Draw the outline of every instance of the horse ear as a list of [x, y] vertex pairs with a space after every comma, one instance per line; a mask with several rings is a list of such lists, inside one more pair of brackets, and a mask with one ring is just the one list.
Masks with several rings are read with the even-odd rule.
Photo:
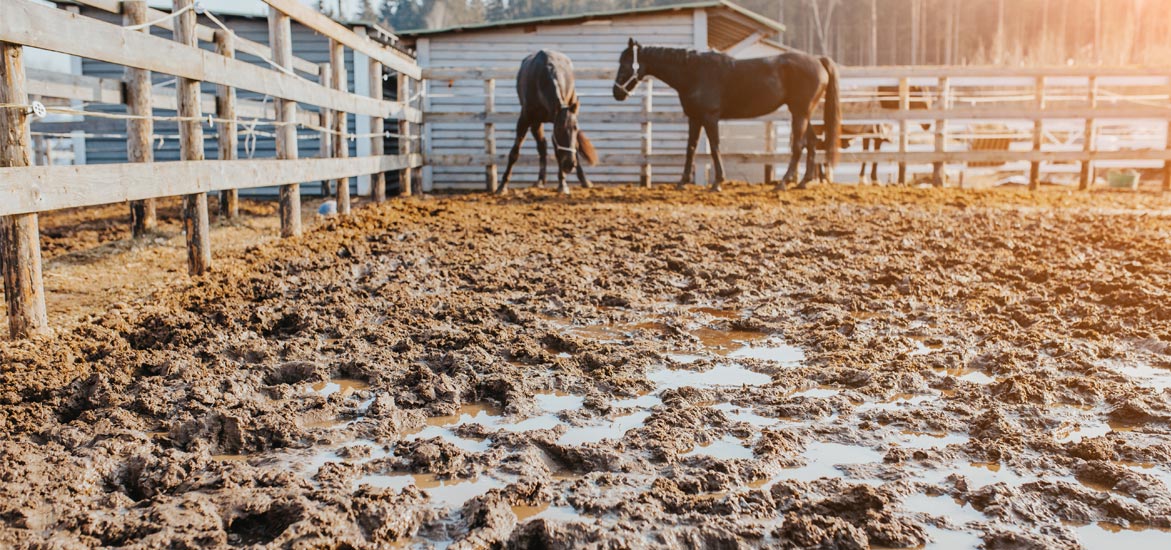
[[632, 37], [631, 36], [628, 40], [628, 48], [633, 48], [636, 44], [636, 43]]

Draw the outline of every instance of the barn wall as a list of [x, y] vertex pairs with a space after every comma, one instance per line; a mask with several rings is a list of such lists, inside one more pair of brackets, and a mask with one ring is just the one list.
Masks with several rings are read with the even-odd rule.
[[[697, 46], [697, 12], [683, 11], [674, 13], [618, 18], [606, 21], [569, 25], [542, 25], [527, 29], [513, 28], [449, 34], [420, 39], [420, 62], [426, 67], [518, 67], [525, 56], [543, 48], [555, 49], [567, 54], [578, 68], [603, 68], [616, 70], [618, 57], [632, 35], [645, 44], [693, 48]], [[590, 112], [641, 112], [641, 89], [625, 102], [617, 102], [612, 95], [613, 78], [602, 80], [578, 80], [577, 85], [582, 102], [582, 126], [602, 154], [638, 152], [641, 144], [641, 124], [599, 124], [591, 122]], [[481, 112], [484, 106], [483, 81], [458, 80], [453, 82], [429, 81], [428, 99], [431, 112]], [[429, 125], [431, 151], [447, 154], [479, 154], [484, 152], [484, 126], [476, 123], [443, 123]], [[485, 178], [483, 167], [437, 167], [430, 168], [431, 181], [424, 181], [425, 188], [444, 189], [483, 189]], [[655, 124], [653, 150], [662, 153], [681, 153], [685, 151], [686, 124]], [[639, 168], [598, 166], [586, 169], [592, 180], [603, 183], [629, 183], [638, 181]], [[496, 106], [499, 111], [515, 112], [519, 110], [514, 79], [497, 80]], [[676, 94], [662, 83], [656, 83], [655, 111], [676, 112], [681, 111]], [[496, 136], [499, 152], [506, 153], [514, 143], [515, 124], [497, 124]], [[677, 181], [681, 172], [681, 166], [654, 166], [656, 182]], [[513, 182], [520, 187], [536, 181], [536, 166], [517, 167]], [[530, 136], [522, 149], [522, 156], [536, 156], [536, 145]], [[556, 184], [555, 169], [550, 167], [550, 184]], [[700, 48], [706, 48], [706, 31], [698, 42]], [[546, 125], [546, 134], [551, 135], [551, 125]]]

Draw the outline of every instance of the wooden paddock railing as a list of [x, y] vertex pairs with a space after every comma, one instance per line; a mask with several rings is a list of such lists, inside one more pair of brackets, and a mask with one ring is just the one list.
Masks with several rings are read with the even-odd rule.
[[[222, 213], [236, 216], [236, 189], [280, 186], [281, 236], [301, 234], [300, 183], [371, 175], [373, 200], [385, 199], [385, 172], [402, 170], [400, 190], [411, 193], [411, 170], [423, 166], [412, 132], [423, 116], [410, 97], [412, 82], [421, 80], [421, 69], [412, 57], [351, 31], [296, 0], [263, 0], [269, 7], [269, 45], [239, 38], [210, 12], [204, 15], [214, 25], [200, 25], [193, 0], [174, 0], [172, 13], [149, 9], [143, 1], [87, 0], [80, 3], [124, 16], [124, 27], [27, 0], [5, 0], [0, 19], [0, 259], [11, 336], [22, 337], [47, 332], [37, 214], [58, 209], [131, 201], [136, 234], [154, 224], [153, 198], [183, 196], [182, 219], [187, 241], [189, 273], [201, 274], [212, 266], [207, 192], [220, 190]], [[45, 106], [29, 95], [89, 103], [126, 105], [127, 115], [49, 105], [48, 112], [82, 116], [121, 126], [127, 134], [128, 163], [72, 166], [31, 166], [31, 119], [45, 115]], [[25, 70], [23, 45], [127, 67], [125, 81]], [[323, 66], [292, 56], [292, 19], [330, 39], [332, 63]], [[274, 128], [277, 142], [277, 159], [238, 160], [238, 133], [254, 130], [256, 123]], [[151, 140], [154, 121], [178, 122], [182, 161], [153, 163]], [[370, 90], [348, 91], [344, 53], [347, 48], [367, 56], [372, 76]], [[317, 158], [299, 158], [297, 127], [312, 129], [333, 141]], [[398, 119], [400, 150], [393, 154], [384, 153], [384, 119]], [[400, 97], [394, 101], [383, 98], [382, 70], [398, 73]], [[359, 137], [346, 129], [346, 113], [370, 118], [371, 134]], [[177, 86], [173, 94], [151, 89], [151, 72], [176, 76]], [[347, 140], [371, 139], [372, 156], [347, 158]], [[217, 134], [219, 159], [204, 159], [205, 123]], [[275, 116], [263, 102], [236, 99], [236, 90], [245, 90], [276, 98]], [[350, 212], [349, 185], [337, 185], [338, 212], [344, 215]], [[150, 26], [173, 30], [173, 41], [149, 34]], [[262, 59], [263, 66], [234, 58], [237, 51]], [[200, 95], [201, 82], [217, 84], [215, 95]], [[155, 110], [174, 110], [178, 116], [159, 116]], [[214, 44], [214, 52], [199, 47], [199, 42]]]
[[[933, 165], [933, 180], [942, 183], [944, 165], [960, 163], [998, 163], [1022, 161], [1030, 162], [1030, 187], [1039, 185], [1041, 163], [1080, 163], [1080, 187], [1091, 186], [1094, 161], [1163, 161], [1163, 188], [1171, 188], [1171, 139], [1154, 150], [1107, 150], [1097, 147], [1096, 123], [1109, 120], [1130, 121], [1160, 121], [1171, 128], [1171, 68], [1061, 67], [1037, 68], [1015, 67], [915, 67], [841, 68], [844, 124], [887, 123], [894, 129], [894, 150], [878, 152], [843, 152], [843, 162], [898, 163], [898, 182], [906, 182], [909, 165]], [[424, 78], [440, 89], [459, 81], [484, 81], [484, 109], [473, 111], [424, 113], [427, 124], [473, 123], [485, 125], [483, 154], [446, 154], [426, 144], [428, 166], [486, 166], [487, 188], [495, 185], [497, 165], [507, 163], [507, 148], [498, 148], [494, 127], [512, 127], [518, 113], [501, 110], [493, 90], [512, 90], [516, 68], [432, 68], [424, 70]], [[649, 184], [654, 165], [682, 166], [683, 153], [653, 153], [654, 124], [687, 122], [677, 106], [671, 112], [656, 112], [653, 97], [675, 92], [648, 79], [636, 93], [642, 95], [642, 112], [600, 110], [595, 104], [583, 109], [583, 124], [642, 124], [641, 148], [638, 152], [602, 154], [600, 165], [640, 167], [642, 183]], [[959, 122], [969, 123], [1020, 121], [1031, 123], [1031, 150], [976, 150], [970, 145], [974, 137], [961, 138], [948, 128]], [[764, 165], [766, 182], [773, 179], [775, 164], [788, 163], [790, 152], [777, 152], [777, 130], [787, 126], [791, 116], [784, 110], [756, 119], [763, 126], [759, 151], [723, 151], [724, 161]], [[1046, 146], [1045, 131], [1051, 121], [1084, 120], [1084, 145], [1078, 150], [1056, 150]], [[910, 141], [920, 122], [930, 124], [931, 149], [911, 151]], [[615, 69], [578, 69], [574, 72], [578, 81], [611, 82]], [[1143, 94], [1113, 95], [1108, 102], [1099, 92], [1105, 85], [1143, 89]], [[1021, 89], [1012, 95], [974, 93], [965, 98], [956, 88], [979, 90], [1008, 87]], [[881, 87], [898, 90], [883, 98], [874, 94]], [[519, 165], [531, 165], [536, 161], [531, 155], [522, 155]], [[880, 99], [892, 105], [897, 100], [898, 109], [881, 108]], [[696, 162], [710, 161], [710, 155], [699, 153]], [[1055, 85], [1074, 91], [1053, 91]]]

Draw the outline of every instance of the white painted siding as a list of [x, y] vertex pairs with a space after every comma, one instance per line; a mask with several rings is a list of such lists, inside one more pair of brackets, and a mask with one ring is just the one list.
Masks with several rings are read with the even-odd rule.
[[[695, 12], [683, 11], [667, 14], [621, 17], [608, 21], [569, 25], [539, 25], [531, 33], [522, 28], [488, 30], [435, 36], [427, 39], [426, 57], [420, 47], [420, 62], [425, 67], [518, 67], [525, 56], [543, 48], [558, 50], [569, 56], [577, 68], [603, 68], [616, 70], [618, 57], [631, 36], [646, 44], [693, 48], [695, 44]], [[641, 94], [620, 103], [611, 96], [613, 78], [602, 80], [578, 80], [577, 85], [581, 99], [583, 128], [602, 154], [638, 152], [641, 142], [641, 124], [597, 124], [590, 121], [590, 112], [640, 112]], [[481, 111], [484, 106], [483, 82], [465, 80], [450, 82], [429, 82], [428, 100], [432, 112], [460, 112]], [[448, 154], [477, 154], [485, 152], [483, 124], [430, 124], [431, 150]], [[430, 170], [434, 189], [483, 189], [485, 175], [482, 167], [436, 167]], [[686, 124], [655, 124], [653, 150], [663, 153], [685, 152]], [[601, 183], [629, 183], [638, 181], [639, 167], [586, 167], [592, 180]], [[502, 112], [519, 111], [514, 79], [497, 80], [496, 109]], [[673, 90], [659, 83], [654, 103], [656, 112], [680, 111], [678, 100]], [[497, 124], [496, 136], [499, 152], [506, 153], [512, 146], [515, 134], [515, 124]], [[512, 182], [520, 187], [536, 181], [536, 166], [518, 166]], [[656, 182], [677, 181], [682, 166], [654, 166]], [[522, 149], [522, 156], [536, 156], [536, 146], [530, 136]], [[556, 175], [551, 163], [549, 181], [555, 183]], [[570, 183], [576, 183], [576, 176], [571, 174]], [[546, 126], [547, 137], [552, 129]]]

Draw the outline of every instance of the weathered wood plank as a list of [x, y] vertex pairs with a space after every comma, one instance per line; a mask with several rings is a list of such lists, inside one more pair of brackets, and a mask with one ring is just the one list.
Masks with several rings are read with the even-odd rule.
[[[1051, 162], [1077, 162], [1085, 158], [1086, 152], [1078, 151], [949, 151], [939, 153], [930, 151], [901, 153], [893, 151], [889, 152], [841, 152], [841, 162], [883, 162], [930, 165], [935, 162], [953, 163], [974, 162], [1038, 161]], [[599, 163], [603, 165], [636, 167], [647, 161], [664, 165], [683, 165], [685, 154], [666, 153], [649, 155], [612, 153], [600, 155]], [[1158, 161], [1171, 159], [1171, 151], [1159, 150], [1123, 150], [1119, 151], [1097, 151], [1092, 154], [1094, 160], [1139, 160]], [[479, 166], [489, 162], [487, 156], [482, 154], [434, 154], [427, 157], [428, 164], [432, 166]], [[789, 153], [733, 153], [725, 152], [720, 155], [727, 162], [732, 161], [751, 164], [788, 163]], [[534, 156], [524, 154], [516, 164], [523, 166], [533, 166], [537, 162]], [[697, 153], [696, 160], [710, 160], [711, 154]], [[496, 159], [498, 163], [506, 162], [506, 156], [498, 155]]]
[[4, 216], [115, 203], [146, 198], [218, 191], [230, 188], [246, 189], [362, 175], [422, 166], [422, 157], [418, 155], [389, 155], [380, 157], [359, 157], [347, 159], [304, 159], [292, 160], [260, 159], [225, 161], [218, 160], [163, 162], [146, 165], [132, 163], [72, 166], [0, 168], [0, 180], [6, 184], [0, 187], [0, 216]]
[[[1037, 111], [1042, 114], [1045, 107], [1045, 77], [1037, 77], [1035, 85], [1035, 102]], [[1034, 126], [1032, 144], [1033, 151], [1040, 151], [1043, 143], [1043, 120], [1039, 118], [1034, 121]], [[1040, 171], [1041, 165], [1040, 161], [1032, 161], [1030, 164], [1029, 185], [1029, 190], [1035, 190], [1039, 188], [1040, 184]]]
[[[407, 155], [411, 153], [413, 149], [412, 141], [409, 138], [411, 131], [411, 123], [405, 119], [401, 119], [398, 124], [399, 138], [399, 155]], [[406, 101], [410, 98], [411, 90], [411, 79], [406, 75], [399, 72], [397, 86], [397, 97], [399, 101]], [[400, 187], [400, 195], [405, 196], [410, 196], [413, 192], [413, 177], [412, 170], [405, 170], [399, 175]], [[419, 87], [426, 84], [423, 82], [419, 82]]]
[[[842, 79], [859, 78], [887, 78], [893, 80], [900, 78], [979, 77], [999, 78], [1016, 77], [1028, 78], [1041, 76], [1050, 77], [1145, 77], [1155, 75], [1165, 75], [1171, 72], [1171, 67], [1111, 67], [1089, 66], [1023, 67], [988, 66], [877, 66], [873, 67], [840, 67], [840, 75]], [[422, 78], [428, 80], [483, 80], [488, 78], [507, 79], [516, 78], [516, 67], [455, 68], [451, 67], [424, 68]], [[616, 63], [614, 68], [576, 68], [574, 72], [576, 78], [586, 80], [603, 80], [615, 78], [617, 69]]]
[[[126, 83], [125, 97], [128, 115], [148, 118], [126, 120], [127, 144], [127, 161], [132, 162], [150, 163], [154, 161], [152, 136], [154, 132], [153, 114], [151, 73], [147, 70], [127, 67], [124, 76]], [[130, 203], [132, 236], [136, 238], [142, 237], [157, 226], [157, 211], [154, 199], [145, 199]], [[148, 22], [146, 0], [128, 0], [123, 3], [125, 23], [129, 25], [136, 25]], [[145, 28], [140, 32], [148, 32]]]
[[[202, 275], [211, 269], [210, 230], [207, 193], [202, 192], [184, 194], [182, 202], [182, 217], [186, 240], [189, 275]], [[179, 77], [177, 81], [178, 111], [180, 117], [191, 119], [179, 123], [180, 156], [183, 161], [204, 161], [204, 135], [201, 120], [200, 81]], [[174, 41], [189, 46], [198, 46], [195, 31], [196, 14], [191, 10], [179, 15], [175, 20]], [[173, 0], [173, 11], [178, 12], [191, 6], [195, 0]]]
[[[299, 236], [302, 232], [300, 193], [299, 181], [282, 184], [279, 191], [280, 234], [283, 238]], [[276, 128], [276, 150], [277, 158], [283, 160], [296, 160], [299, 156], [296, 127], [288, 123], [295, 119], [296, 103], [285, 99], [277, 99], [278, 121], [287, 124]], [[291, 23], [290, 17], [271, 7], [268, 19], [270, 47], [273, 52], [273, 60], [277, 65], [288, 68], [292, 55]]]
[[[14, 213], [0, 217], [0, 269], [2, 273], [9, 324], [9, 333], [12, 338], [22, 338], [48, 333], [37, 214], [29, 212]], [[17, 109], [0, 109], [0, 170], [22, 171], [36, 168], [24, 168], [31, 165], [30, 134], [26, 121], [28, 113]], [[26, 104], [29, 99], [26, 91], [22, 49], [19, 45], [0, 41], [0, 104]], [[6, 185], [12, 183], [0, 178]]]
[[422, 73], [417, 63], [407, 55], [382, 45], [366, 37], [360, 36], [310, 7], [295, 0], [262, 0], [272, 8], [278, 10], [302, 24], [343, 45], [377, 60], [385, 66], [418, 79], [422, 77]]
[[120, 104], [124, 101], [122, 91], [123, 82], [121, 80], [78, 75], [49, 70], [26, 68], [27, 90], [30, 95], [55, 98], [74, 99], [93, 103], [112, 104]]
[[[485, 178], [485, 190], [492, 193], [497, 189], [498, 178], [497, 164], [492, 160], [497, 157], [496, 129], [494, 123], [489, 122], [484, 125], [484, 147], [489, 161], [486, 165]], [[496, 111], [496, 79], [486, 79], [484, 83], [485, 105], [485, 114], [489, 116]]]
[[[422, 114], [395, 102], [378, 102], [368, 97], [338, 92], [307, 80], [199, 49], [35, 3], [28, 0], [6, 0], [4, 16], [0, 20], [0, 39], [39, 48], [211, 83], [226, 85], [303, 103], [359, 114], [392, 118], [406, 117], [418, 121]], [[41, 29], [69, 29], [69, 32], [42, 32]]]
[[[229, 121], [217, 123], [218, 136], [217, 141], [219, 160], [236, 160], [238, 156], [238, 145], [239, 137], [237, 129], [237, 123], [233, 122], [237, 116], [237, 95], [235, 89], [229, 86], [217, 85], [216, 108], [217, 117]], [[238, 193], [236, 189], [226, 189], [220, 192], [220, 215], [228, 219], [235, 219], [239, 217], [239, 204]], [[217, 53], [226, 57], [235, 57], [235, 34], [217, 30], [214, 35], [214, 41]]]
[[[271, 50], [265, 45], [245, 39], [236, 35], [234, 41], [239, 51], [263, 58], [271, 59]], [[121, 0], [73, 0], [77, 3], [99, 9], [107, 12], [116, 14], [120, 13]], [[197, 24], [196, 33], [199, 40], [205, 42], [215, 42], [214, 33], [222, 29]], [[312, 62], [301, 58], [294, 58], [294, 69], [309, 74], [314, 74], [316, 65]], [[153, 9], [147, 9], [147, 20], [156, 21], [168, 15], [168, 13]], [[173, 30], [173, 21], [167, 18], [154, 26], [168, 30]]]
[[[1087, 116], [1083, 135], [1085, 156], [1081, 162], [1079, 180], [1079, 190], [1087, 190], [1094, 184], [1095, 172], [1092, 159], [1092, 154], [1096, 148], [1097, 137], [1095, 119], [1091, 116]], [[1097, 109], [1098, 101], [1098, 83], [1096, 77], [1090, 77], [1088, 85], [1088, 102], [1087, 111], [1092, 112]]]
[[[381, 100], [384, 96], [384, 80], [383, 65], [375, 59], [368, 57], [369, 93], [371, 97]], [[370, 121], [371, 143], [371, 156], [379, 156], [385, 155], [385, 120], [380, 117], [371, 117]], [[386, 173], [379, 172], [371, 175], [371, 199], [375, 202], [382, 202], [386, 200]]]
[[[345, 61], [345, 46], [338, 41], [330, 40], [330, 64], [332, 71], [332, 85], [335, 89], [343, 92], [347, 91], [349, 79], [347, 67]], [[348, 118], [345, 113], [339, 113], [333, 119], [333, 157], [338, 158], [347, 158], [349, 154], [348, 125]], [[348, 178], [342, 178], [334, 181], [336, 188], [337, 211], [338, 215], [347, 215], [351, 214], [350, 187]]]

